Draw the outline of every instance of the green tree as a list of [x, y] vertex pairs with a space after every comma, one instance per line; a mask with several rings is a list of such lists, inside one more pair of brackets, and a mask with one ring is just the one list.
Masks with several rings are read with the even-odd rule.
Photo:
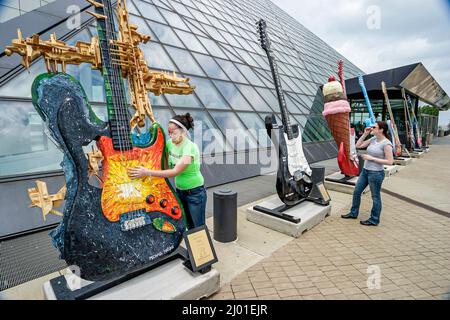
[[426, 114], [434, 116], [439, 116], [439, 109], [437, 107], [426, 105], [425, 105], [419, 108], [419, 114]]

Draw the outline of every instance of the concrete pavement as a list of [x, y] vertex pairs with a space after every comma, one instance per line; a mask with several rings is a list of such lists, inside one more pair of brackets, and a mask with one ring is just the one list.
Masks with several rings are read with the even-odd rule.
[[[349, 212], [352, 195], [330, 192], [332, 199], [332, 215], [319, 225], [297, 239], [293, 239], [236, 276], [228, 283], [228, 278], [224, 278], [222, 289], [210, 299], [296, 299], [300, 300], [321, 299], [370, 299], [374, 300], [387, 299], [450, 299], [450, 222], [449, 218], [389, 195], [383, 194], [383, 211], [379, 227], [365, 227], [360, 225], [358, 220], [342, 220], [340, 214]], [[446, 161], [450, 156], [450, 143], [440, 143], [432, 146], [430, 153], [401, 170], [398, 174], [385, 180], [384, 187], [414, 199], [444, 210], [449, 210], [450, 178]], [[368, 219], [371, 207], [370, 193], [363, 196], [360, 219]], [[255, 226], [248, 226], [250, 232]], [[376, 282], [378, 274], [380, 282]]]

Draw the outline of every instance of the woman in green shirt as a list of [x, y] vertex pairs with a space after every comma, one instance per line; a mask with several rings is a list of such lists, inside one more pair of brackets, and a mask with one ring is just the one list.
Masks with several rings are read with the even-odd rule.
[[166, 144], [166, 151], [169, 170], [152, 170], [142, 167], [129, 168], [129, 174], [131, 178], [138, 178], [146, 176], [169, 178], [175, 177], [175, 183], [178, 195], [185, 211], [189, 230], [190, 229], [201, 226], [205, 224], [205, 213], [207, 197], [206, 191], [204, 187], [204, 179], [200, 171], [200, 156], [198, 146], [190, 140], [190, 135], [188, 130], [194, 127], [193, 119], [189, 113], [183, 115], [176, 115], [169, 121], [168, 130], [169, 140]]

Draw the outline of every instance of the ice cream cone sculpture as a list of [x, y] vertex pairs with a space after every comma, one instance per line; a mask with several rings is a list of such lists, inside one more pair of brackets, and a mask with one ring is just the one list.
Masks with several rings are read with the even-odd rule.
[[347, 176], [359, 176], [358, 158], [356, 152], [356, 148], [351, 148], [352, 143], [351, 139], [354, 139], [354, 133], [350, 127], [350, 122], [349, 115], [351, 109], [346, 97], [343, 87], [332, 75], [323, 88], [324, 102], [325, 102], [323, 115], [326, 119], [333, 136], [339, 149], [338, 154], [338, 164], [343, 174]]

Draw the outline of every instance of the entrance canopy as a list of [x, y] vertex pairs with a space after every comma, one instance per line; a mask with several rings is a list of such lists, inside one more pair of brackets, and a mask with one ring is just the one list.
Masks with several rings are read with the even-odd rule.
[[[433, 106], [437, 107], [442, 111], [450, 109], [450, 98], [421, 62], [417, 63], [410, 65], [401, 67], [366, 75], [363, 76], [365, 85], [370, 99], [383, 99], [383, 94], [381, 88], [381, 82], [384, 81], [389, 92], [389, 99], [401, 99], [401, 88], [403, 88], [409, 93], [417, 97], [421, 100]], [[352, 100], [364, 98], [357, 78], [352, 78], [345, 81], [348, 98]]]

